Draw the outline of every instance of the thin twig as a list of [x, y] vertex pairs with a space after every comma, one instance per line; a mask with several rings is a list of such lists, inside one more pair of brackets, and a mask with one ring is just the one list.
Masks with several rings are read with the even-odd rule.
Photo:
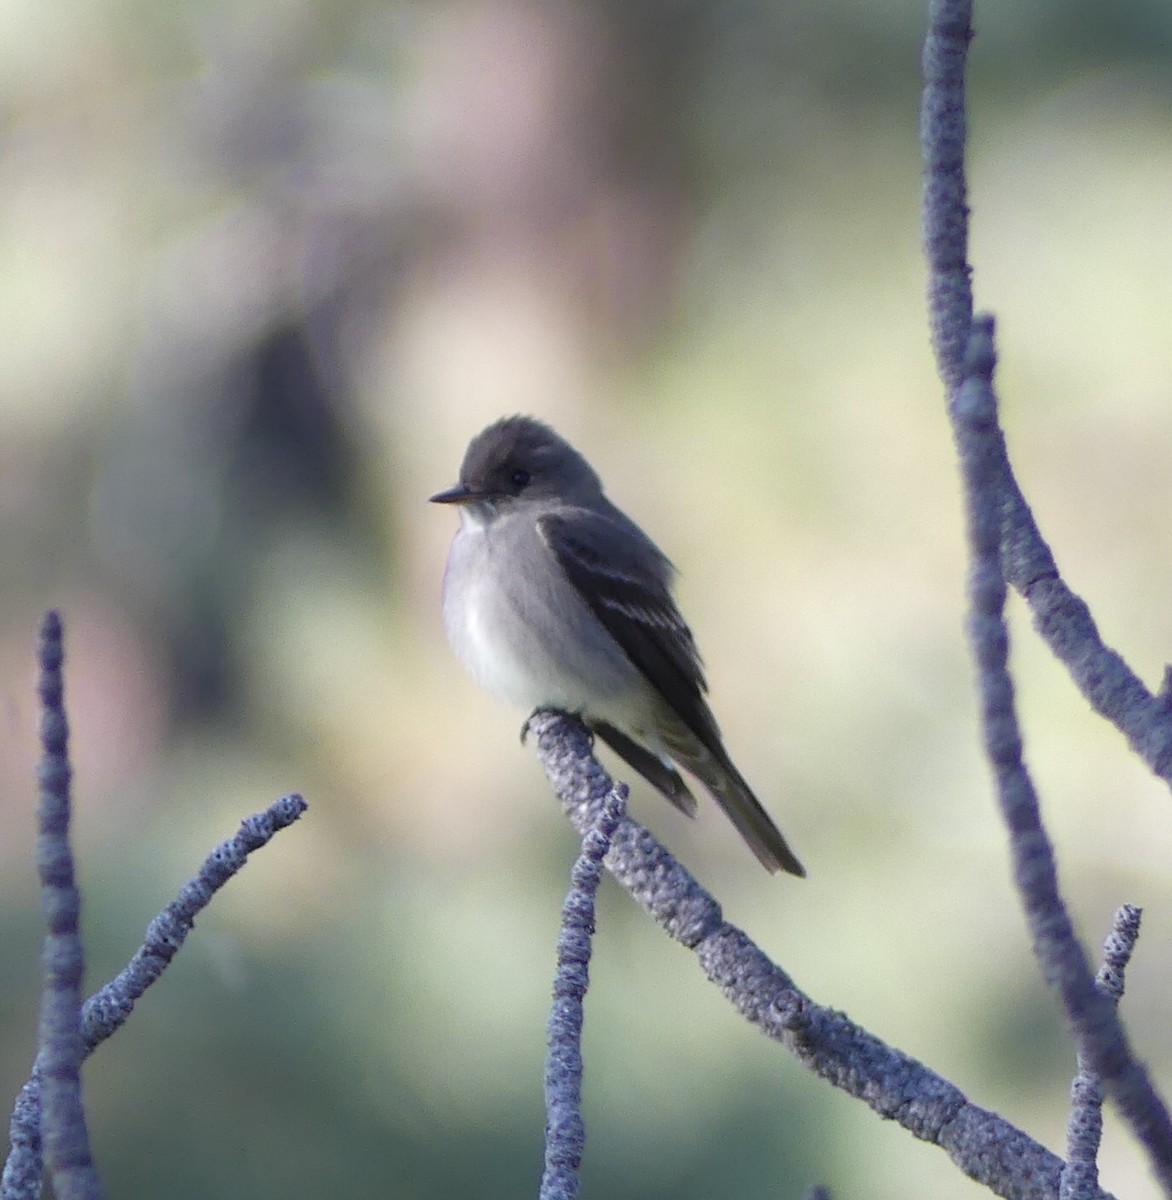
[[[1084, 1055], [1079, 1054], [1076, 1074], [1071, 1088], [1072, 1108], [1067, 1129], [1067, 1161], [1060, 1180], [1059, 1200], [1087, 1200], [1098, 1187], [1097, 1158], [1102, 1136], [1102, 1106], [1104, 1091], [1101, 1077], [1087, 1062]], [[1123, 905], [1115, 914], [1112, 930], [1104, 944], [1104, 958], [1095, 980], [1096, 987], [1116, 1007], [1123, 995], [1125, 971], [1139, 935], [1142, 910], [1134, 905]]]
[[[838, 1012], [817, 1005], [737, 927], [725, 921], [718, 903], [648, 830], [626, 816], [619, 821], [605, 865], [614, 877], [670, 936], [695, 952], [703, 970], [744, 1018], [789, 1049], [809, 1069], [926, 1141], [942, 1147], [965, 1174], [1011, 1200], [1052, 1200], [1056, 1197], [1062, 1160], [999, 1116], [972, 1104], [958, 1088], [917, 1061], [892, 1048]], [[545, 771], [566, 813], [581, 835], [591, 827], [614, 784], [592, 754], [590, 734], [576, 717], [545, 710], [530, 718], [529, 728]], [[1099, 1190], [1096, 1200], [1109, 1195]]]
[[923, 54], [924, 87], [921, 111], [921, 140], [924, 163], [923, 228], [925, 251], [928, 263], [928, 305], [932, 342], [941, 374], [950, 389], [958, 386], [973, 308], [971, 270], [968, 264], [968, 213], [964, 167], [966, 147], [965, 63], [972, 36], [972, 0], [930, 0], [928, 29]]
[[63, 641], [60, 615], [50, 610], [43, 619], [38, 646], [42, 757], [38, 772], [39, 785], [37, 860], [46, 929], [43, 952], [43, 982], [39, 1041], [42, 1082], [42, 1134], [45, 1164], [59, 1200], [96, 1200], [102, 1194], [91, 1153], [79, 1071], [85, 1054], [80, 1028], [84, 955], [79, 930], [80, 902], [69, 835], [71, 808], [68, 728], [63, 699]]
[[1031, 604], [1037, 626], [1095, 708], [1119, 726], [1157, 774], [1172, 782], [1172, 725], [1165, 701], [1151, 697], [1119, 657], [1100, 642], [1086, 606], [1065, 587], [1013, 478], [997, 418], [991, 383], [993, 358], [991, 322], [973, 329], [964, 167], [965, 133], [964, 70], [972, 33], [970, 0], [932, 0], [924, 58], [925, 80], [921, 130], [925, 165], [924, 230], [929, 266], [929, 306], [933, 340], [970, 492], [970, 534], [981, 542], [973, 545], [971, 638], [981, 674], [987, 748], [997, 774], [1000, 800], [1011, 830], [1016, 874], [1043, 971], [1059, 992], [1082, 1051], [1096, 1068], [1150, 1156], [1165, 1187], [1172, 1190], [1172, 1121], [1142, 1067], [1133, 1060], [1114, 1010], [1095, 990], [1086, 958], [1074, 935], [1059, 898], [1052, 856], [1037, 813], [1036, 797], [1022, 763], [1010, 682], [1005, 666], [1007, 639], [1001, 612], [1007, 576]]
[[[938, 368], [951, 396], [960, 383], [973, 308], [968, 242], [965, 166], [966, 131], [965, 68], [971, 35], [972, 0], [931, 0], [925, 45], [921, 135], [924, 164], [923, 223], [928, 270], [929, 319]], [[1016, 481], [1001, 437], [996, 448], [1001, 470], [1001, 550], [1006, 580], [1025, 598], [1037, 630], [1093, 708], [1122, 732], [1130, 745], [1156, 775], [1172, 787], [1172, 692], [1166, 687], [1154, 696], [1118, 654], [1103, 642], [1087, 605], [1066, 585]]]
[[[143, 943], [121, 973], [88, 999], [82, 1008], [81, 1032], [86, 1056], [121, 1027], [146, 989], [158, 979], [182, 945], [196, 918], [222, 886], [243, 866], [248, 856], [305, 813], [307, 806], [301, 795], [291, 794], [277, 800], [265, 811], [245, 818], [235, 836], [213, 849], [194, 879], [185, 884], [176, 898], [149, 924]], [[0, 1184], [0, 1200], [35, 1200], [39, 1196], [42, 1165], [41, 1137], [42, 1065], [40, 1057], [17, 1099], [10, 1124], [10, 1152]]]
[[992, 379], [995, 363], [992, 318], [974, 320], [963, 380], [950, 407], [964, 479], [970, 557], [968, 633], [977, 670], [986, 755], [993, 769], [999, 804], [1009, 832], [1015, 882], [1022, 900], [1037, 957], [1046, 980], [1058, 993], [1082, 1055], [1099, 1074], [1146, 1151], [1163, 1186], [1172, 1192], [1172, 1119], [1144, 1069], [1133, 1057], [1114, 1005], [1096, 988], [1089, 963], [1061, 898], [1052, 848], [1042, 822], [1037, 796], [1023, 758], [1008, 661], [1009, 637], [1004, 617], [1006, 590], [1000, 552], [1001, 441]]
[[557, 968], [553, 990], [554, 1000], [548, 1023], [548, 1053], [544, 1080], [547, 1116], [544, 1170], [539, 1200], [575, 1200], [580, 1190], [579, 1170], [585, 1141], [585, 1127], [581, 1112], [583, 1002], [587, 991], [595, 921], [595, 899], [601, 876], [602, 864], [619, 820], [625, 811], [626, 785], [616, 784], [604, 801], [597, 821], [584, 836], [581, 852], [572, 869], [571, 886], [564, 903], [557, 949]]

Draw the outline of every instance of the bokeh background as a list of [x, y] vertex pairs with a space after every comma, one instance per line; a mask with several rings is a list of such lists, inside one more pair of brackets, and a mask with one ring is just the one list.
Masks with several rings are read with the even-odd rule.
[[[0, 1094], [17, 1093], [35, 1042], [39, 924], [32, 852], [35, 624], [49, 604], [65, 613], [84, 923], [94, 986], [123, 965], [148, 921], [242, 816], [299, 789], [312, 808], [215, 901], [174, 966], [84, 1073], [96, 1154], [111, 1197], [519, 1197], [536, 1194], [542, 1141], [541, 1070], [557, 915], [575, 845], [510, 712], [464, 678], [444, 643], [436, 597], [454, 517], [424, 499], [453, 480], [466, 439], [503, 412], [534, 412], [580, 444], [626, 507], [674, 557], [730, 747], [811, 870], [808, 882], [768, 878], [709, 804], [691, 824], [639, 786], [632, 806], [722, 898], [728, 912], [809, 989], [1060, 1150], [1073, 1055], [1030, 956], [978, 742], [962, 629], [963, 553], [954, 457], [926, 339], [917, 222], [920, 1], [476, 0], [204, 0], [159, 6], [135, 0], [1, 1], [0, 17]], [[977, 302], [999, 314], [1003, 412], [1021, 480], [1071, 582], [1092, 604], [1105, 635], [1153, 686], [1172, 647], [1172, 337], [1172, 11], [1162, 2], [981, 5], [973, 61], [971, 174]], [[944, 1157], [813, 1078], [736, 1018], [690, 960], [613, 888], [605, 888], [586, 1034], [587, 1194], [618, 1199], [797, 1196], [819, 1181], [839, 1196], [978, 1195]], [[1147, 909], [1124, 1007], [1140, 1054], [1172, 1083], [1172, 806], [1115, 734], [1090, 714], [1014, 605], [1015, 651], [1027, 745], [1079, 927], [1096, 948], [1119, 902]], [[1155, 1194], [1142, 1163], [1111, 1122], [1103, 1183], [1132, 1198]]]

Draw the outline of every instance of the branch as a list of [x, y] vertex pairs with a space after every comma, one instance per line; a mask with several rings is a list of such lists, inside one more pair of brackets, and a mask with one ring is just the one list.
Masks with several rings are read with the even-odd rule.
[[[790, 1050], [801, 1063], [833, 1085], [866, 1102], [879, 1116], [894, 1120], [921, 1139], [941, 1147], [967, 1175], [1010, 1200], [1053, 1200], [1057, 1195], [1062, 1160], [1002, 1118], [969, 1102], [958, 1088], [917, 1061], [887, 1045], [840, 1013], [817, 1005], [737, 927], [725, 921], [718, 903], [646, 829], [626, 816], [619, 821], [605, 865], [614, 877], [669, 935], [695, 953], [703, 970], [743, 1017]], [[590, 735], [577, 718], [556, 711], [540, 711], [528, 721], [541, 763], [566, 813], [581, 835], [593, 825], [614, 784], [592, 755]]]
[[1013, 476], [999, 426], [991, 380], [994, 362], [991, 319], [973, 325], [964, 173], [965, 123], [964, 72], [971, 32], [971, 0], [932, 0], [924, 58], [925, 84], [921, 131], [925, 164], [924, 227], [929, 269], [929, 307], [934, 349], [949, 392], [949, 408], [965, 474], [972, 555], [970, 636], [980, 672], [986, 748], [996, 774], [1001, 808], [1011, 831], [1016, 877], [1044, 974], [1059, 992], [1083, 1054], [1099, 1073], [1149, 1154], [1166, 1189], [1172, 1189], [1172, 1121], [1141, 1066], [1132, 1057], [1113, 1006], [1095, 990], [1089, 966], [1060, 900], [1052, 854], [1039, 817], [1036, 795], [1024, 767], [1006, 662], [1008, 639], [1003, 620], [1005, 581], [1011, 578], [1031, 606], [1037, 627], [1096, 709], [1115, 723], [1158, 775], [1172, 782], [1172, 728], [1166, 703], [1151, 696], [1118, 655], [1103, 645], [1085, 604], [1064, 585]]
[[79, 930], [80, 899], [69, 836], [71, 769], [68, 756], [68, 728], [63, 699], [63, 642], [60, 615], [50, 610], [43, 619], [37, 650], [43, 755], [38, 771], [39, 786], [37, 860], [46, 930], [43, 952], [43, 978], [40, 1027], [44, 1158], [55, 1194], [62, 1200], [98, 1200], [100, 1187], [92, 1158], [81, 1088], [80, 1067], [85, 1055], [80, 1029], [81, 997], [84, 957]]
[[547, 1115], [545, 1162], [539, 1200], [574, 1200], [580, 1193], [579, 1171], [586, 1133], [581, 1112], [583, 1001], [586, 993], [595, 922], [595, 900], [603, 862], [620, 817], [624, 814], [627, 788], [620, 784], [613, 786], [602, 805], [596, 823], [584, 834], [581, 852], [572, 869], [571, 888], [564, 903], [557, 952], [557, 970], [554, 985], [554, 1001], [548, 1024], [549, 1050], [544, 1078]]
[[[245, 819], [236, 835], [213, 850], [194, 879], [185, 884], [177, 898], [148, 925], [144, 942], [121, 973], [87, 1000], [81, 1010], [80, 1031], [84, 1058], [122, 1026], [145, 990], [159, 978], [184, 942], [196, 918], [222, 886], [242, 867], [251, 853], [267, 844], [276, 833], [294, 823], [307, 809], [303, 797], [293, 794], [279, 799], [266, 810]], [[44, 1049], [16, 1101], [10, 1124], [10, 1151], [0, 1183], [0, 1200], [35, 1200], [40, 1195], [42, 1168], [42, 1126], [49, 1133], [48, 1114], [42, 1114], [47, 1090]]]
[[967, 186], [964, 170], [966, 144], [965, 65], [972, 36], [972, 0], [930, 0], [928, 29], [923, 54], [924, 87], [921, 110], [921, 143], [924, 166], [922, 213], [923, 234], [928, 268], [928, 303], [931, 337], [940, 373], [950, 390], [959, 385], [973, 307], [970, 267], [967, 260], [968, 228]]
[[1058, 993], [1084, 1059], [1100, 1076], [1150, 1157], [1163, 1187], [1172, 1192], [1172, 1119], [1144, 1069], [1133, 1057], [1113, 1002], [1096, 988], [1090, 967], [1061, 898], [1052, 848], [1042, 823], [1037, 796], [1024, 761], [1008, 664], [1009, 638], [1004, 619], [1005, 586], [1000, 551], [1002, 472], [996, 398], [991, 384], [995, 360], [992, 318], [979, 318], [973, 323], [963, 381], [954, 392], [950, 409], [964, 478], [970, 559], [968, 632], [977, 668], [985, 751], [993, 770], [1001, 812], [1009, 830], [1015, 882], [1025, 910], [1035, 952], [1047, 981]]
[[[1103, 1088], [1099, 1074], [1079, 1055], [1077, 1072], [1071, 1088], [1072, 1109], [1067, 1132], [1067, 1160], [1060, 1183], [1059, 1200], [1083, 1200], [1093, 1194], [1098, 1184], [1097, 1157], [1101, 1141]], [[1098, 990], [1117, 1006], [1123, 994], [1125, 970], [1139, 935], [1142, 910], [1132, 905], [1124, 905], [1116, 912], [1112, 930], [1104, 945], [1104, 961], [1096, 976], [1095, 983]]]
[[[931, 0], [923, 60], [925, 84], [921, 112], [921, 138], [924, 163], [923, 228], [928, 268], [928, 303], [933, 345], [939, 370], [951, 397], [964, 377], [964, 361], [973, 311], [964, 164], [966, 139], [965, 70], [968, 46], [972, 38], [971, 0]], [[1118, 653], [1103, 643], [1086, 603], [1067, 587], [1014, 477], [1001, 433], [991, 451], [998, 458], [1001, 481], [1000, 546], [1006, 580], [1025, 598], [1037, 630], [1096, 712], [1116, 726], [1154, 774], [1172, 786], [1172, 695], [1166, 682], [1160, 695], [1154, 697]]]

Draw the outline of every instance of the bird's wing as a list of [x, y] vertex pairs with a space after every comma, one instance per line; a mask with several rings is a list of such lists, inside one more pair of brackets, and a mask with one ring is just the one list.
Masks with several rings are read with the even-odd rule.
[[696, 799], [673, 764], [638, 743], [608, 723], [589, 718], [587, 722], [592, 732], [600, 738], [617, 754], [658, 790], [677, 808], [688, 816], [695, 817], [697, 810]]
[[567, 577], [597, 618], [682, 721], [705, 745], [722, 754], [719, 732], [704, 697], [706, 686], [701, 661], [691, 632], [669, 592], [674, 571], [665, 556], [631, 522], [580, 508], [542, 516], [536, 524]]

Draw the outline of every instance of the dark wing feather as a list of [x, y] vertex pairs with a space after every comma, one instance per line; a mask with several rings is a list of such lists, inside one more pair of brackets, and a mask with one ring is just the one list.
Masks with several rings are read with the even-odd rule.
[[[806, 872], [724, 751], [717, 725], [704, 699], [705, 683], [700, 660], [692, 635], [669, 593], [673, 574], [671, 564], [635, 526], [613, 508], [609, 514], [576, 508], [568, 513], [539, 518], [538, 528], [568, 578], [600, 622], [662, 696], [680, 724], [678, 729], [666, 714], [659, 730], [672, 756], [699, 777], [770, 872], [780, 868], [799, 876]], [[595, 732], [685, 813], [694, 810], [694, 800], [678, 773], [649, 751], [606, 723], [595, 723]]]
[[596, 721], [588, 721], [589, 728], [616, 753], [658, 790], [676, 807], [688, 816], [695, 817], [698, 803], [676, 768], [631, 739], [608, 723]]
[[598, 619], [685, 724], [714, 753], [724, 758], [719, 731], [704, 698], [706, 687], [701, 661], [692, 636], [669, 591], [673, 573], [670, 562], [634, 525], [615, 511], [615, 517], [577, 508], [569, 514], [551, 514], [538, 519], [538, 528], [567, 576]]

